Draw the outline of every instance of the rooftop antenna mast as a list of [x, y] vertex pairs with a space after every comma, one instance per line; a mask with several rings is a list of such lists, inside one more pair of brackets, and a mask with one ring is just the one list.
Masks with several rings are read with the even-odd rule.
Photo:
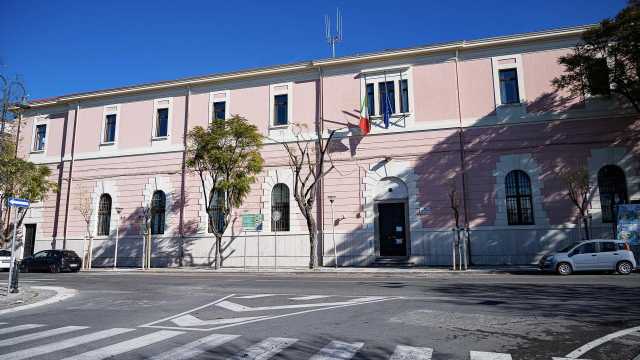
[[335, 33], [332, 33], [331, 24], [331, 20], [329, 15], [325, 15], [325, 36], [326, 42], [330, 44], [332, 53], [332, 57], [335, 58], [336, 56], [336, 44], [343, 40], [342, 25], [342, 16], [338, 7], [336, 10], [336, 16]]

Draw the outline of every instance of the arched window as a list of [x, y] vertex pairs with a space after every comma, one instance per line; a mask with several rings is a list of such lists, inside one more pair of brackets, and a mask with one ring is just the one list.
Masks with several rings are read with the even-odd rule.
[[510, 225], [530, 225], [534, 224], [532, 196], [530, 177], [523, 170], [513, 170], [506, 175], [505, 182], [505, 187], [507, 211], [508, 223]]
[[158, 190], [153, 193], [151, 204], [151, 233], [155, 235], [156, 234], [164, 234], [165, 220], [166, 201], [166, 197], [163, 191]]
[[110, 222], [111, 216], [112, 200], [109, 194], [102, 194], [99, 201], [98, 216], [98, 223], [97, 236], [108, 236], [110, 233]]
[[290, 212], [289, 189], [287, 185], [278, 182], [273, 188], [271, 195], [271, 227], [272, 231], [290, 231]]
[[600, 202], [602, 214], [602, 222], [607, 223], [611, 223], [615, 221], [615, 206], [619, 204], [623, 204], [628, 202], [628, 195], [625, 175], [622, 169], [615, 165], [606, 165], [599, 170], [598, 175], [598, 186], [600, 197]]
[[210, 220], [208, 226], [208, 232], [213, 234], [213, 229], [211, 224], [213, 221], [213, 224], [220, 233], [224, 227], [225, 220], [224, 219], [224, 203], [225, 205], [224, 193], [221, 191], [215, 191], [211, 190], [209, 198], [209, 205], [208, 214]]

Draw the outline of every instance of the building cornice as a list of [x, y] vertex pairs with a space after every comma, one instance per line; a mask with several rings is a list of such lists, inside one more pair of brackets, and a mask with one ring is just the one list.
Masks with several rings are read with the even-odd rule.
[[460, 51], [509, 45], [513, 44], [578, 36], [596, 25], [584, 25], [574, 27], [497, 37], [466, 41], [460, 41], [408, 48], [361, 54], [282, 65], [195, 77], [137, 85], [80, 93], [32, 101], [27, 105], [32, 108], [41, 108], [56, 105], [68, 104], [80, 101], [104, 97], [130, 94], [188, 86], [195, 86], [218, 82], [281, 74], [349, 64], [388, 60], [411, 56], [426, 55], [446, 51]]

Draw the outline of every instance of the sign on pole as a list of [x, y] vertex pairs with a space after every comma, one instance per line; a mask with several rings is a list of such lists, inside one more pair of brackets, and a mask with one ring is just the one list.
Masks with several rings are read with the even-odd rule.
[[258, 214], [246, 213], [241, 215], [242, 225], [243, 229], [246, 231], [258, 231], [261, 229], [261, 225], [263, 221], [263, 214]]
[[30, 206], [30, 201], [26, 199], [14, 198], [9, 198], [8, 201], [9, 205], [13, 207], [26, 208]]

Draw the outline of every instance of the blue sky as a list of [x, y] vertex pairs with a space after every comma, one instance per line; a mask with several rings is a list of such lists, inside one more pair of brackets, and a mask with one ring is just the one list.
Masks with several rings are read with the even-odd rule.
[[0, 5], [0, 71], [5, 75], [18, 75], [23, 78], [32, 99], [106, 88], [328, 57], [331, 53], [323, 38], [323, 14], [335, 14], [335, 7], [341, 7], [343, 14], [344, 42], [338, 45], [337, 55], [342, 55], [465, 39], [472, 39], [591, 23], [613, 16], [626, 4], [625, 0], [488, 1], [478, 0], [442, 1], [438, 0], [392, 1], [386, 0], [350, 1], [246, 1], [136, 0], [120, 1], [76, 0], [1, 0]]

